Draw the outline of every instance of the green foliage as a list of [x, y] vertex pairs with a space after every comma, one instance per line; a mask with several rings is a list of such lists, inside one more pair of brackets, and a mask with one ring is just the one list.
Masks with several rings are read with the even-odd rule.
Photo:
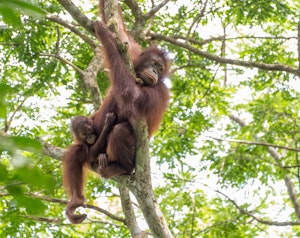
[[21, 24], [20, 11], [20, 10], [28, 15], [41, 18], [45, 15], [45, 12], [34, 4], [32, 4], [33, 0], [1, 0], [0, 5], [0, 15], [2, 15], [2, 19], [6, 24], [10, 24], [16, 27], [17, 26]]
[[[298, 1], [245, 0], [233, 1], [195, 1], [171, 1], [143, 25], [146, 34], [148, 29], [158, 34], [172, 38], [173, 42], [153, 37], [141, 37], [138, 42], [144, 47], [154, 43], [167, 50], [172, 60], [171, 97], [169, 106], [159, 130], [151, 140], [152, 174], [155, 193], [173, 234], [179, 237], [256, 237], [297, 237], [300, 233], [298, 226], [280, 228], [259, 223], [254, 217], [269, 221], [297, 221], [284, 179], [289, 177], [296, 195], [299, 194], [299, 154], [300, 132], [299, 76], [284, 70], [288, 68], [298, 69], [298, 26], [300, 5]], [[91, 115], [94, 109], [91, 103], [91, 93], [84, 84], [82, 76], [69, 65], [59, 59], [57, 54], [84, 71], [93, 57], [94, 49], [71, 30], [46, 18], [45, 12], [60, 17], [97, 43], [96, 38], [71, 18], [57, 1], [1, 0], [0, 5], [0, 207], [0, 237], [7, 237], [75, 237], [131, 237], [125, 225], [91, 209], [86, 209], [90, 219], [84, 224], [76, 226], [67, 224], [64, 214], [66, 195], [62, 188], [61, 162], [45, 155], [39, 139], [62, 148], [71, 144], [73, 140], [69, 128], [70, 119], [77, 115]], [[88, 175], [85, 189], [87, 202], [105, 209], [118, 216], [123, 217], [116, 182]], [[79, 8], [92, 19], [96, 19], [98, 12], [96, 2], [73, 1]], [[105, 96], [109, 83], [107, 73], [103, 70], [96, 76], [101, 93]], [[132, 11], [124, 1], [122, 5], [122, 13], [129, 29], [135, 26]], [[144, 14], [151, 9], [151, 1], [136, 1]], [[278, 159], [264, 143], [272, 144]], [[228, 59], [237, 60], [248, 63], [247, 67]], [[139, 224], [141, 227], [140, 210], [136, 208]], [[255, 68], [253, 62], [260, 63], [263, 67]], [[273, 65], [272, 71], [264, 68]], [[283, 66], [279, 71], [274, 65]]]
[[287, 16], [291, 14], [291, 10], [288, 4], [288, 1], [258, 0], [236, 0], [232, 1], [226, 1], [226, 4], [229, 9], [226, 13], [228, 21], [233, 21], [237, 24], [255, 24], [259, 25], [265, 22], [279, 21], [277, 22], [285, 21]]

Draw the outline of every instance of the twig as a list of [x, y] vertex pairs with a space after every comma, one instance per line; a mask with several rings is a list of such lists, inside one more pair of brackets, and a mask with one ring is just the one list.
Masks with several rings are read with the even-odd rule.
[[4, 134], [5, 133], [7, 133], [14, 118], [17, 112], [20, 110], [27, 99], [25, 96], [24, 98], [17, 107], [14, 111], [10, 118], [8, 120], [5, 124]]
[[251, 217], [258, 222], [263, 224], [275, 226], [293, 226], [300, 225], [300, 222], [285, 222], [271, 221], [265, 220], [261, 218], [257, 217], [251, 213], [247, 211], [242, 208], [232, 199], [222, 192], [218, 190], [216, 190], [216, 192], [222, 195], [228, 199], [240, 212]]

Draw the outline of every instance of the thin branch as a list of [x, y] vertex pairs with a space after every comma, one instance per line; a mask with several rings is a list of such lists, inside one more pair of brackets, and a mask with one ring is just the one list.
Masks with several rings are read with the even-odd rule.
[[230, 114], [229, 117], [231, 119], [240, 125], [241, 128], [242, 126], [242, 128], [246, 126], [246, 124], [242, 119], [237, 116], [233, 114]]
[[272, 40], [286, 40], [297, 39], [297, 37], [290, 37], [276, 36], [277, 37], [270, 36], [272, 37], [264, 36], [260, 36], [262, 37], [256, 36], [247, 36], [231, 37], [227, 37], [225, 35], [214, 37], [213, 37], [206, 39], [197, 40], [190, 38], [185, 37], [187, 36], [175, 35], [172, 37], [175, 39], [181, 39], [196, 45], [202, 46], [206, 44], [210, 43], [214, 41], [223, 41], [225, 37], [226, 37], [226, 40], [230, 41], [234, 40], [247, 39], [253, 39]]
[[114, 223], [101, 221], [97, 220], [95, 220], [87, 218], [89, 222], [85, 222], [84, 224], [102, 224], [109, 225], [120, 228], [123, 226]]
[[145, 19], [147, 19], [147, 20], [154, 16], [159, 10], [167, 4], [170, 0], [165, 0], [163, 1], [159, 4], [153, 7], [149, 12], [144, 15]]
[[196, 199], [192, 198], [192, 213], [191, 226], [190, 237], [194, 237], [193, 235], [195, 226], [195, 224], [197, 228], [196, 218], [195, 215], [196, 211], [196, 207], [195, 200]]
[[[287, 174], [286, 173], [284, 179], [288, 192], [289, 196], [293, 205], [295, 211], [295, 215], [296, 215], [298, 221], [300, 221], [300, 205], [298, 202], [298, 197], [294, 189], [294, 185], [289, 175]], [[272, 147], [268, 147], [268, 151], [274, 159], [278, 165], [279, 166], [282, 168], [284, 168], [284, 164], [281, 160], [281, 157], [277, 151]], [[284, 171], [286, 171], [285, 168]]]
[[259, 62], [249, 61], [238, 60], [225, 58], [211, 54], [207, 52], [198, 49], [189, 44], [179, 41], [177, 39], [170, 37], [154, 33], [155, 32], [151, 32], [149, 33], [151, 37], [158, 40], [162, 40], [181, 47], [186, 49], [198, 55], [208, 59], [216, 62], [219, 63], [229, 64], [239, 66], [254, 68], [263, 69], [261, 70], [278, 71], [287, 72], [296, 75], [298, 78], [300, 73], [299, 69], [298, 69], [288, 66], [281, 64], [268, 64]]
[[204, 12], [206, 9], [207, 4], [208, 0], [206, 0], [204, 3], [204, 5], [201, 10], [199, 14], [195, 17], [193, 22], [190, 27], [186, 36], [186, 39], [188, 42], [190, 34], [192, 30], [192, 29], [197, 22], [201, 21], [202, 17], [204, 16]]
[[125, 2], [127, 5], [131, 10], [133, 15], [134, 15], [135, 19], [134, 25], [131, 31], [131, 34], [135, 40], [136, 39], [139, 38], [143, 31], [144, 33], [145, 31], [145, 27], [146, 21], [150, 19], [163, 7], [171, 0], [164, 0], [159, 4], [155, 6], [153, 6], [151, 10], [148, 13], [144, 14], [143, 13], [143, 12], [139, 7], [136, 1], [132, 0], [125, 0]]
[[23, 216], [22, 214], [21, 217], [28, 219], [34, 220], [39, 222], [43, 222], [55, 224], [61, 224], [62, 222], [62, 220], [58, 218], [53, 218], [41, 217], [29, 215]]
[[51, 57], [55, 58], [59, 60], [63, 63], [72, 67], [78, 74], [83, 75], [84, 71], [82, 70], [78, 67], [68, 60], [59, 55], [55, 54], [41, 53], [40, 52], [40, 56]]
[[[226, 56], [226, 27], [225, 23], [222, 24], [223, 28], [223, 33], [224, 37], [222, 41], [221, 50], [221, 57], [225, 58]], [[225, 64], [223, 65], [224, 69], [224, 83], [223, 83], [224, 85], [222, 86], [226, 87], [227, 83], [227, 64]]]
[[24, 98], [17, 107], [14, 111], [10, 118], [8, 120], [5, 124], [4, 134], [5, 133], [7, 133], [15, 116], [18, 111], [21, 110], [21, 109], [23, 105], [27, 99], [25, 96]]
[[104, 214], [112, 219], [123, 223], [124, 225], [125, 223], [125, 219], [117, 216], [111, 213], [106, 210], [96, 206], [88, 204], [86, 204], [86, 208], [92, 209]]
[[58, 56], [60, 52], [60, 31], [58, 26], [56, 27], [57, 33], [57, 40], [55, 46], [56, 51], [56, 55]]
[[[282, 166], [282, 168], [287, 169], [297, 168], [297, 170], [300, 169], [300, 165], [298, 164], [296, 165], [286, 165]], [[297, 176], [298, 178], [298, 175]]]
[[21, 44], [13, 43], [0, 42], [0, 45], [7, 46], [18, 46]]
[[77, 35], [89, 45], [90, 45], [91, 48], [94, 49], [97, 47], [97, 43], [92, 40], [91, 38], [84, 34], [77, 28], [70, 24], [65, 21], [59, 17], [54, 15], [48, 14], [46, 17], [47, 19], [59, 24], [65, 27]]
[[130, 8], [132, 12], [136, 19], [137, 19], [143, 18], [144, 21], [146, 21], [152, 17], [163, 7], [171, 0], [164, 0], [159, 4], [153, 7], [150, 11], [145, 14], [144, 15], [142, 11], [139, 7], [136, 1], [132, 0], [125, 0], [126, 5]]
[[242, 208], [232, 199], [225, 194], [218, 190], [216, 190], [216, 192], [222, 195], [228, 199], [240, 212], [251, 217], [258, 222], [263, 224], [275, 226], [293, 226], [300, 225], [300, 222], [285, 222], [271, 221], [265, 220], [261, 218], [257, 217], [251, 213], [247, 211]]
[[[290, 177], [287, 173], [287, 170], [283, 168], [285, 166], [283, 162], [282, 161], [280, 154], [277, 152], [273, 146], [268, 146], [268, 151], [272, 158], [274, 159], [278, 166], [282, 168], [285, 173], [285, 175], [284, 179], [291, 202], [292, 202], [296, 217], [299, 222], [300, 220], [300, 205], [298, 201], [298, 197], [296, 193], [295, 192], [293, 183]], [[242, 126], [242, 125], [245, 126], [246, 125], [245, 122], [244, 122], [236, 116], [230, 115], [230, 119], [231, 118], [235, 120]], [[258, 137], [256, 136], [254, 137], [258, 139]]]
[[144, 30], [145, 26], [145, 24], [147, 20], [141, 9], [139, 7], [136, 1], [130, 0], [125, 0], [125, 2], [131, 10], [135, 18], [134, 26], [132, 27], [131, 32], [132, 37], [135, 39], [139, 38], [141, 34]]
[[222, 227], [226, 227], [230, 224], [234, 223], [238, 223], [237, 222], [242, 215], [240, 213], [239, 215], [231, 219], [224, 220], [220, 222], [213, 223], [212, 225], [207, 226], [203, 229], [197, 232], [194, 236], [195, 237], [201, 237], [200, 233], [201, 234], [206, 234], [207, 232], [207, 231], [211, 230], [211, 229], [216, 227], [218, 228]]
[[[125, 224], [125, 219], [117, 216], [111, 213], [106, 210], [96, 206], [88, 204], [86, 204], [86, 208], [92, 209], [104, 214], [114, 220], [121, 222]], [[63, 204], [67, 204], [68, 202], [69, 201], [55, 198], [51, 198], [34, 193], [27, 193], [27, 195], [36, 198], [41, 199], [41, 200], [53, 203]]]
[[[50, 223], [61, 226], [72, 225], [72, 224], [63, 223], [63, 220], [58, 218], [51, 218], [41, 217], [29, 215], [23, 216], [25, 215], [21, 215], [21, 217], [28, 219], [34, 220], [39, 222], [43, 222]], [[110, 222], [98, 221], [94, 221], [90, 219], [88, 220], [91, 222], [86, 222], [83, 224], [101, 224], [110, 225], [116, 227], [121, 227], [121, 226]]]
[[249, 145], [258, 145], [262, 146], [271, 147], [282, 149], [288, 150], [291, 151], [300, 152], [300, 149], [290, 147], [286, 146], [275, 145], [273, 144], [261, 142], [246, 141], [242, 140], [229, 139], [214, 137], [215, 136], [203, 135], [206, 137], [212, 138], [212, 139], [220, 141], [224, 141], [232, 143], [246, 144]]
[[[297, 171], [298, 185], [299, 187], [300, 183], [300, 173], [299, 158], [299, 154], [295, 154], [296, 165]], [[295, 147], [298, 147], [297, 144], [298, 146], [298, 142], [296, 140], [295, 145]]]
[[201, 68], [205, 70], [207, 70], [205, 66], [204, 67], [201, 63], [197, 64], [192, 64], [188, 63], [188, 64], [177, 67], [172, 69], [171, 71], [171, 75], [175, 73], [176, 71], [186, 68]]
[[56, 54], [50, 54], [42, 53], [39, 55], [49, 57], [53, 57], [59, 60], [63, 63], [72, 67], [83, 79], [83, 81], [86, 86], [91, 93], [91, 97], [94, 108], [96, 110], [99, 108], [102, 103], [102, 96], [97, 81], [97, 75], [99, 71], [103, 68], [104, 62], [103, 56], [100, 49], [99, 48], [95, 48], [94, 55], [93, 59], [90, 62], [86, 69], [87, 70], [82, 70], [71, 62], [60, 55], [58, 51]]

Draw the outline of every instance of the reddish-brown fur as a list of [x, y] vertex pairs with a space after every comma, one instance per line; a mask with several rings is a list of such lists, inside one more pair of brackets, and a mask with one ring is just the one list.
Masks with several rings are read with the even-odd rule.
[[[134, 61], [138, 58], [142, 51], [141, 47], [139, 45], [127, 31], [126, 28], [123, 17], [121, 13], [121, 8], [119, 5], [118, 10], [118, 23], [119, 31], [118, 31], [120, 39], [123, 42], [127, 42], [128, 44], [128, 51], [130, 55], [132, 61]], [[103, 22], [106, 24], [106, 18], [104, 9], [105, 7], [105, 0], [100, 0], [99, 2], [100, 14]]]
[[[75, 123], [73, 120], [72, 123], [71, 128], [74, 139], [74, 143], [68, 148], [64, 154], [63, 159], [63, 184], [66, 191], [71, 199], [68, 203], [66, 209], [66, 214], [69, 219], [72, 223], [80, 223], [87, 218], [85, 214], [80, 214], [78, 215], [74, 214], [75, 209], [81, 206], [84, 207], [84, 203], [85, 199], [83, 194], [84, 182], [84, 177], [83, 170], [84, 166], [93, 167], [97, 166], [98, 162], [97, 158], [99, 154], [105, 154], [105, 151], [107, 142], [107, 138], [109, 134], [112, 130], [115, 119], [115, 114], [109, 113], [105, 115], [103, 127], [101, 133], [96, 133], [96, 131], [92, 131], [90, 132], [99, 135], [94, 145], [91, 145], [84, 140], [81, 136], [79, 132], [82, 131], [83, 125], [86, 125], [91, 122], [86, 118], [81, 116], [76, 118]], [[95, 126], [95, 122], [96, 121], [92, 121], [94, 123], [93, 126]]]
[[[129, 174], [133, 172], [134, 168], [136, 139], [133, 131], [133, 127], [137, 121], [146, 120], [148, 127], [148, 135], [150, 138], [158, 128], [168, 104], [169, 95], [169, 91], [161, 79], [169, 75], [168, 61], [165, 52], [155, 47], [150, 47], [137, 56], [141, 49], [136, 42], [129, 36], [125, 30], [123, 19], [122, 24], [121, 33], [129, 39], [129, 52], [133, 61], [136, 73], [143, 70], [150, 65], [150, 60], [158, 58], [162, 61], [163, 66], [162, 74], [155, 85], [147, 86], [142, 86], [137, 84], [134, 78], [128, 70], [117, 47], [115, 38], [103, 23], [97, 22], [94, 25], [96, 33], [102, 44], [106, 61], [110, 71], [111, 86], [101, 108], [90, 117], [94, 121], [95, 135], [100, 135], [95, 144], [91, 146], [82, 141], [78, 141], [71, 145], [65, 154], [64, 159], [64, 185], [71, 199], [66, 208], [66, 213], [69, 219], [73, 223], [80, 223], [86, 218], [86, 214], [75, 215], [74, 212], [77, 207], [84, 206], [83, 185], [84, 187], [83, 174], [83, 167], [85, 164], [90, 165], [96, 162], [99, 154], [106, 153], [104, 161], [98, 163], [106, 166], [99, 166], [99, 172], [102, 177], [107, 178], [124, 174]], [[116, 117], [113, 128], [110, 126], [105, 126], [106, 114], [113, 113]], [[98, 148], [100, 144], [104, 148], [104, 151]], [[106, 134], [109, 136], [102, 136]]]

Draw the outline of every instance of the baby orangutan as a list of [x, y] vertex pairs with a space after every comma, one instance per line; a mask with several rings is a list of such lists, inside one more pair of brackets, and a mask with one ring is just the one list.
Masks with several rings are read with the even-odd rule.
[[107, 165], [106, 149], [107, 139], [114, 126], [116, 117], [114, 113], [107, 113], [105, 117], [105, 122], [102, 130], [99, 136], [97, 136], [93, 119], [83, 116], [78, 116], [73, 119], [71, 125], [71, 129], [74, 139], [74, 143], [65, 151], [63, 159], [63, 183], [67, 193], [71, 199], [68, 203], [66, 209], [66, 214], [72, 224], [82, 223], [81, 222], [86, 219], [86, 214], [75, 214], [75, 209], [81, 206], [84, 207], [84, 203], [85, 199], [83, 194], [84, 186], [84, 179], [83, 168], [88, 167], [94, 169], [101, 169], [102, 167]]

